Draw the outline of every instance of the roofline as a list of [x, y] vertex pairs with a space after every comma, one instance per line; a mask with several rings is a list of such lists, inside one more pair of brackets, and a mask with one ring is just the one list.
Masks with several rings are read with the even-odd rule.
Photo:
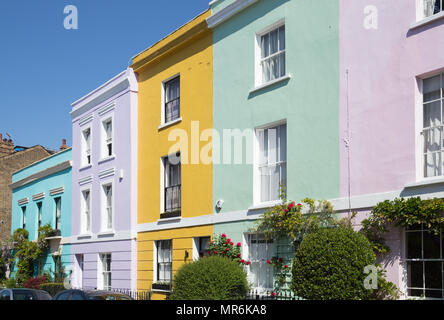
[[102, 89], [107, 86], [112, 82], [118, 78], [123, 76], [124, 74], [128, 72], [128, 69], [132, 69], [129, 67], [101, 85], [95, 89], [91, 91], [74, 102], [70, 105], [73, 107], [83, 101], [90, 97]]
[[[130, 59], [132, 60], [131, 67], [136, 64], [134, 62], [134, 58], [135, 58], [140, 55], [154, 47], [161, 42], [169, 37], [170, 37], [175, 33], [183, 28], [198, 18], [206, 13], [212, 9], [209, 8], [204, 11], [200, 13], [196, 16], [189, 20], [184, 24], [177, 28], [173, 31], [168, 34], [145, 49], [135, 55]], [[172, 42], [175, 39], [171, 39]]]
[[[27, 166], [16, 171], [12, 172], [12, 176], [22, 171], [27, 169], [32, 166], [44, 161], [46, 161], [46, 160], [62, 153], [66, 152], [73, 149], [71, 148], [73, 147], [69, 147], [69, 148], [59, 151], [55, 153], [37, 161]], [[28, 148], [27, 150], [29, 150]]]

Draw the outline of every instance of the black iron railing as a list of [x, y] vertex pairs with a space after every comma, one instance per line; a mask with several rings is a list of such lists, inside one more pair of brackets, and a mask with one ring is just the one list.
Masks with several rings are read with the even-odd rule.
[[306, 300], [302, 298], [295, 296], [289, 291], [278, 292], [278, 293], [270, 291], [262, 291], [252, 290], [254, 291], [250, 291], [247, 295], [246, 300]]
[[180, 216], [181, 204], [181, 185], [177, 185], [173, 186], [167, 187], [165, 189], [165, 214], [168, 213], [179, 212], [179, 216]]

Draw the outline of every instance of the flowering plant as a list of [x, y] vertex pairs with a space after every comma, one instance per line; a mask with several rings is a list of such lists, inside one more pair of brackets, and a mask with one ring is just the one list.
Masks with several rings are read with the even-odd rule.
[[241, 264], [249, 265], [251, 263], [243, 259], [240, 252], [241, 246], [240, 242], [235, 243], [223, 233], [209, 243], [209, 248], [208, 252], [210, 256], [215, 255], [223, 256], [231, 259]]

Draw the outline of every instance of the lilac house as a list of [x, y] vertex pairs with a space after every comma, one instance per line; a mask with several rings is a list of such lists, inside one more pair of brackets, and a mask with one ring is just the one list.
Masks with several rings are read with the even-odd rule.
[[137, 93], [138, 88], [136, 77], [132, 69], [128, 69], [72, 104], [73, 145], [72, 188], [72, 235], [70, 240], [73, 266], [71, 281], [73, 287], [82, 288], [113, 289], [120, 288], [136, 290], [136, 234], [135, 229], [137, 214]]
[[[402, 197], [419, 196], [423, 198], [444, 197], [443, 143], [444, 79], [444, 13], [442, 0], [410, 0], [398, 1], [376, 0], [370, 4], [367, 0], [340, 0], [340, 164], [340, 198], [333, 201], [334, 207], [346, 213], [349, 209], [359, 211], [357, 223], [380, 201]], [[384, 262], [389, 280], [397, 284], [407, 297], [444, 298], [443, 276], [444, 264], [444, 235], [433, 236], [421, 228], [416, 230], [395, 229], [386, 237], [392, 253]]]

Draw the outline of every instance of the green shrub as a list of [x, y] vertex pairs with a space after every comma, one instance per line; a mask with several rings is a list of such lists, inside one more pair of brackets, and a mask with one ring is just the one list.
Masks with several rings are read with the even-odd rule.
[[6, 288], [15, 288], [19, 287], [19, 283], [18, 285], [17, 282], [14, 278], [11, 278], [6, 280], [5, 279], [4, 283], [3, 283]]
[[169, 297], [170, 300], [240, 300], [245, 298], [249, 288], [246, 274], [241, 265], [237, 262], [225, 257], [215, 256], [210, 256], [188, 264], [184, 264], [177, 272], [174, 278], [172, 291]]
[[63, 283], [45, 283], [40, 285], [40, 290], [43, 290], [47, 292], [52, 296], [56, 295], [59, 292], [66, 290]]
[[375, 265], [376, 258], [371, 245], [367, 238], [363, 235], [347, 227], [338, 227], [336, 228], [323, 228], [307, 235], [297, 249], [293, 263], [292, 274], [292, 289], [296, 295], [308, 299], [322, 300], [329, 299], [367, 299], [370, 292], [364, 288], [364, 280], [369, 275], [364, 273], [365, 266], [370, 265]]

